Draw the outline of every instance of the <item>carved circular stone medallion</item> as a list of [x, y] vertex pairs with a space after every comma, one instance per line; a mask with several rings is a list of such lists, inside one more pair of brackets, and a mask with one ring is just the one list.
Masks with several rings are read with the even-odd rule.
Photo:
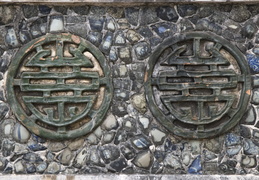
[[157, 120], [163, 124], [168, 130], [177, 135], [188, 138], [206, 138], [218, 135], [227, 131], [237, 124], [245, 112], [249, 101], [251, 87], [249, 70], [246, 60], [243, 55], [236, 47], [226, 40], [212, 33], [206, 32], [194, 32], [190, 33], [178, 34], [162, 43], [154, 52], [149, 59], [149, 65], [147, 70], [145, 87], [148, 104], [151, 111]]
[[50, 34], [41, 37], [30, 42], [22, 47], [15, 56], [11, 63], [8, 74], [7, 81], [7, 96], [12, 109], [17, 118], [32, 132], [42, 137], [53, 139], [65, 139], [78, 137], [86, 134], [92, 131], [103, 119], [110, 105], [113, 89], [110, 74], [110, 68], [101, 52], [95, 46], [83, 39], [77, 36], [69, 34]]

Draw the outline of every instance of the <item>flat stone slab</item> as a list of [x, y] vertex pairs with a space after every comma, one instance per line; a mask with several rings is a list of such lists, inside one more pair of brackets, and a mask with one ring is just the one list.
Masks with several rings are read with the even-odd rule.
[[116, 180], [150, 180], [148, 179], [157, 180], [190, 180], [188, 179], [197, 180], [223, 180], [221, 179], [228, 180], [258, 180], [259, 176], [253, 175], [200, 175], [137, 175], [139, 174], [131, 175], [133, 174], [127, 175], [119, 175], [101, 174], [99, 175], [0, 175], [0, 179], [3, 180], [11, 180], [9, 179], [16, 180], [87, 180], [97, 180], [95, 179], [101, 180], [105, 180], [109, 179]]

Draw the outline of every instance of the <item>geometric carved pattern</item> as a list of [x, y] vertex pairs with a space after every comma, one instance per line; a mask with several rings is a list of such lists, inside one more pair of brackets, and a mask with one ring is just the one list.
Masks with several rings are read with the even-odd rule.
[[168, 130], [177, 135], [188, 138], [206, 138], [218, 135], [225, 132], [237, 124], [240, 119], [245, 112], [249, 99], [251, 86], [248, 66], [242, 53], [228, 41], [212, 33], [207, 32], [195, 32], [191, 33], [186, 33], [177, 35], [167, 40], [158, 47], [150, 57], [147, 72], [145, 87], [147, 100], [151, 111], [158, 121], [160, 121]]
[[50, 34], [34, 40], [23, 46], [16, 55], [11, 64], [8, 74], [7, 85], [8, 98], [13, 111], [18, 119], [30, 130], [34, 133], [42, 137], [53, 139], [64, 139], [73, 138], [84, 135], [90, 132], [97, 126], [98, 126], [104, 117], [110, 105], [113, 90], [109, 67], [103, 55], [95, 46], [83, 39], [77, 36], [69, 34]]

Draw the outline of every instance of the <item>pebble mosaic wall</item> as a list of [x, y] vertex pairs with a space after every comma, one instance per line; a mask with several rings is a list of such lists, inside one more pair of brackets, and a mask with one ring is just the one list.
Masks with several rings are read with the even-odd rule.
[[[255, 4], [247, 5], [221, 4], [206, 5], [190, 4], [168, 4], [164, 6], [110, 7], [94, 6], [10, 5], [0, 5], [0, 121], [0, 173], [5, 174], [93, 174], [100, 173], [151, 174], [259, 174], [259, 134], [258, 115], [259, 93], [259, 45], [259, 35], [258, 31], [259, 23], [259, 5]], [[213, 33], [229, 41], [242, 52], [250, 68], [252, 89], [250, 98], [245, 115], [240, 118], [240, 122], [229, 131], [216, 137], [200, 139], [190, 139], [177, 136], [167, 130], [152, 114], [146, 99], [144, 84], [145, 80], [145, 72], [148, 67], [149, 58], [158, 46], [177, 33], [196, 32], [196, 31]], [[106, 59], [111, 71], [113, 86], [113, 96], [111, 104], [102, 123], [90, 134], [69, 140], [52, 140], [43, 138], [31, 132], [17, 119], [12, 110], [7, 97], [6, 85], [9, 65], [20, 48], [34, 39], [39, 38], [47, 34], [59, 34], [62, 33], [70, 33], [85, 39], [97, 47]]]

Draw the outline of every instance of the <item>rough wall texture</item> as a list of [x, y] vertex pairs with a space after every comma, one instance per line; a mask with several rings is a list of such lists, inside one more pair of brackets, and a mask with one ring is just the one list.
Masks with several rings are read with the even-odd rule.
[[[259, 170], [257, 165], [259, 150], [258, 108], [259, 100], [259, 79], [256, 75], [259, 71], [259, 48], [257, 44], [259, 40], [258, 30], [259, 22], [259, 5], [243, 5], [221, 4], [204, 5], [186, 4], [180, 5], [168, 4], [164, 6], [115, 7], [85, 6], [5, 5], [0, 6], [0, 48], [1, 57], [0, 62], [0, 83], [1, 87], [0, 96], [0, 107], [1, 129], [0, 138], [1, 142], [0, 163], [0, 171], [4, 174], [69, 174], [120, 173], [131, 174], [135, 173], [176, 174], [258, 174]], [[213, 138], [195, 140], [178, 137], [163, 127], [151, 113], [146, 101], [144, 88], [145, 72], [148, 65], [149, 58], [156, 48], [168, 38], [178, 33], [194, 31], [212, 32], [228, 40], [244, 54], [250, 67], [253, 90], [246, 114], [241, 118], [240, 123], [226, 133]], [[102, 123], [92, 133], [76, 139], [60, 141], [55, 141], [41, 138], [31, 133], [17, 120], [8, 103], [6, 88], [6, 79], [10, 62], [21, 46], [32, 40], [48, 33], [59, 33], [68, 32], [86, 39], [100, 49], [111, 68], [114, 92], [112, 102], [106, 117]]]

